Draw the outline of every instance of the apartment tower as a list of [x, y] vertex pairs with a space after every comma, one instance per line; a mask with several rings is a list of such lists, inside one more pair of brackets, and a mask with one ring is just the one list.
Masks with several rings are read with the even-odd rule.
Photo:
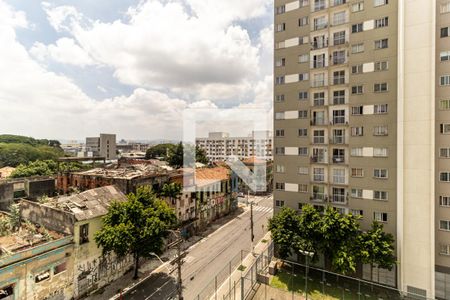
[[274, 103], [274, 147], [275, 181], [274, 205], [276, 209], [285, 206], [300, 210], [303, 204], [310, 203], [320, 208], [330, 204], [342, 212], [362, 215], [361, 225], [366, 230], [374, 220], [383, 223], [386, 231], [395, 235], [398, 265], [392, 272], [362, 267], [360, 273], [363, 278], [395, 287], [403, 291], [432, 298], [450, 299], [450, 36], [450, 0], [275, 0]]

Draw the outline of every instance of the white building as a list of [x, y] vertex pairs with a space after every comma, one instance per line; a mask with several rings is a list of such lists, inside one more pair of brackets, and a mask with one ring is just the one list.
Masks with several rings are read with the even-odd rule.
[[230, 137], [229, 133], [223, 132], [210, 132], [207, 138], [196, 138], [196, 145], [205, 150], [207, 156], [210, 161], [222, 161], [233, 155], [241, 159], [255, 156], [262, 159], [272, 159], [272, 135], [271, 131], [253, 131], [249, 136], [243, 137]]
[[99, 156], [104, 157], [108, 160], [113, 160], [117, 159], [116, 150], [117, 152], [116, 141], [116, 134], [100, 134], [100, 137], [86, 137], [86, 152], [91, 153], [92, 151], [93, 156]]

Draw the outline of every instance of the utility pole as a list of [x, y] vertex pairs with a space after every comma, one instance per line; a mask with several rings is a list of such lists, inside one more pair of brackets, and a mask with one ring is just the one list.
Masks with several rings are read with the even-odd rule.
[[250, 205], [250, 219], [251, 235], [251, 249], [253, 255], [254, 253], [254, 236], [253, 229], [254, 225], [253, 220], [253, 202], [251, 202]]
[[182, 279], [181, 274], [182, 270], [181, 269], [183, 261], [182, 260], [182, 254], [181, 252], [182, 240], [180, 231], [170, 230], [177, 238], [177, 240], [171, 244], [170, 243], [169, 248], [176, 246], [177, 248], [177, 257], [175, 260], [177, 267], [178, 272], [177, 277], [177, 282], [178, 300], [183, 300], [182, 291]]

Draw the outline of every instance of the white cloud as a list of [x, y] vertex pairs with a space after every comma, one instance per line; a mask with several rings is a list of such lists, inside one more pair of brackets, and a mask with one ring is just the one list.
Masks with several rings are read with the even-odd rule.
[[49, 59], [59, 63], [79, 66], [83, 67], [96, 64], [86, 51], [83, 50], [80, 46], [76, 44], [74, 40], [70, 38], [59, 38], [55, 44], [45, 45], [39, 42], [35, 42], [31, 49], [30, 48], [30, 53], [36, 58], [41, 61], [45, 61]]
[[[73, 7], [45, 7], [50, 23], [58, 30], [70, 24], [68, 31], [85, 51], [95, 60], [114, 68], [114, 76], [122, 83], [134, 86], [161, 89], [169, 89], [177, 94], [196, 99], [208, 98], [215, 99], [235, 98], [251, 92], [252, 82], [257, 81], [260, 76], [260, 45], [253, 45], [246, 29], [231, 22], [261, 16], [267, 9], [268, 0], [227, 1], [207, 0], [186, 0], [184, 4], [176, 1], [162, 3], [156, 0], [149, 0], [128, 11], [129, 21], [117, 20], [111, 23], [83, 19]], [[191, 10], [186, 9], [187, 4]]]

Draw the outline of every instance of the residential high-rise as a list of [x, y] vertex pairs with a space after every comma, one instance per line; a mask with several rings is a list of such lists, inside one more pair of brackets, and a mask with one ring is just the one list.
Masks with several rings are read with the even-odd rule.
[[363, 278], [394, 286], [405, 292], [450, 300], [450, 258], [450, 132], [450, 0], [275, 0], [274, 135], [274, 180], [275, 184], [274, 207], [288, 206], [300, 210], [303, 203], [310, 203], [318, 207], [330, 204], [343, 212], [363, 215], [362, 227], [367, 229], [374, 220], [382, 222], [386, 230], [396, 236], [397, 268], [391, 272], [363, 267], [361, 274]]

